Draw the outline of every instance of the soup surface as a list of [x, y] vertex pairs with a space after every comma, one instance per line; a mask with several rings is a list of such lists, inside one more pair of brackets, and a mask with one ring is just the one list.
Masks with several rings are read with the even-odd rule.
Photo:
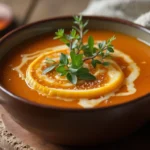
[[90, 66], [88, 66], [93, 74], [97, 77], [97, 80], [91, 81], [80, 81], [77, 85], [73, 85], [57, 74], [54, 71], [44, 76], [41, 72], [44, 67], [44, 59], [47, 57], [54, 58], [56, 62], [61, 52], [68, 53], [68, 49], [61, 42], [57, 40], [53, 40], [53, 35], [49, 34], [34, 38], [21, 44], [17, 46], [10, 52], [6, 55], [1, 66], [1, 74], [0, 79], [5, 88], [12, 92], [12, 93], [31, 101], [42, 104], [61, 107], [76, 108], [85, 108], [100, 107], [109, 106], [122, 103], [133, 100], [136, 98], [146, 94], [150, 92], [150, 73], [149, 69], [150, 63], [150, 47], [139, 40], [135, 38], [119, 33], [107, 31], [90, 31], [85, 35], [84, 42], [86, 42], [89, 35], [93, 36], [96, 42], [102, 41], [107, 39], [114, 35], [116, 36], [116, 40], [113, 43], [115, 50], [111, 60], [109, 60], [111, 65], [107, 67], [103, 67], [102, 65], [98, 65], [95, 69]]

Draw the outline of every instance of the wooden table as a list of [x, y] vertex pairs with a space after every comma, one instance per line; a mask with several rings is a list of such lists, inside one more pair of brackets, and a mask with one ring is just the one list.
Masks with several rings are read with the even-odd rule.
[[0, 120], [2, 120], [5, 125], [5, 127], [2, 127], [2, 123], [0, 121], [0, 145], [1, 145], [7, 149], [5, 150], [149, 150], [150, 148], [150, 123], [148, 123], [140, 129], [135, 133], [115, 143], [109, 144], [101, 145], [97, 147], [88, 147], [84, 148], [74, 147], [66, 147], [52, 144], [30, 133], [21, 127], [13, 121], [5, 110], [0, 105]]

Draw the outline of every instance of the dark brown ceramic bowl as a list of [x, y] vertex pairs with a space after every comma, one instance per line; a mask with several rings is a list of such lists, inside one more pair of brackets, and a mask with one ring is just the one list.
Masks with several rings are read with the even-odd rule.
[[[98, 144], [100, 143], [113, 141], [122, 137], [128, 135], [140, 127], [146, 122], [150, 120], [150, 94], [146, 95], [135, 100], [130, 102], [119, 105], [113, 106], [107, 108], [77, 109], [59, 108], [50, 106], [40, 105], [17, 96], [8, 91], [0, 84], [0, 92], [1, 102], [3, 106], [11, 115], [13, 119], [23, 127], [36, 134], [42, 136], [40, 137], [45, 138], [51, 142], [66, 145], [85, 145], [85, 146]], [[32, 37], [40, 35], [47, 32], [52, 32], [59, 28], [71, 28], [73, 19], [70, 17], [64, 17], [62, 18], [58, 18], [45, 20], [21, 27], [17, 29], [3, 37], [0, 41], [0, 59], [9, 51], [15, 46], [20, 43]], [[83, 17], [86, 19], [90, 19], [88, 27], [90, 29], [103, 29], [120, 32], [132, 36], [137, 37], [145, 41], [150, 43], [150, 31], [143, 27], [127, 21], [116, 19], [101, 17]]]

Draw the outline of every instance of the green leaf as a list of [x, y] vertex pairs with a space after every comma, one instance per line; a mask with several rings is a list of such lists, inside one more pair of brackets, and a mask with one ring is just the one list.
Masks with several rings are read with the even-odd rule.
[[72, 49], [76, 48], [77, 46], [78, 40], [75, 40], [72, 44]]
[[74, 16], [74, 20], [77, 22], [80, 22], [82, 18], [82, 16]]
[[82, 15], [81, 15], [78, 17], [80, 22], [82, 21]]
[[84, 35], [90, 30], [86, 30], [83, 32], [83, 36]]
[[60, 36], [55, 36], [53, 39], [55, 40], [61, 38]]
[[87, 56], [92, 56], [94, 54], [91, 52], [94, 52], [90, 50], [88, 45], [83, 45], [82, 48], [83, 52], [84, 50], [84, 55]]
[[65, 35], [66, 39], [69, 41], [70, 41], [74, 38], [70, 35]]
[[111, 64], [108, 62], [103, 62], [102, 65], [107, 66]]
[[66, 44], [70, 49], [70, 43], [66, 43]]
[[61, 41], [65, 43], [66, 44], [70, 42], [66, 39], [65, 35], [64, 37], [61, 37], [60, 40]]
[[95, 52], [99, 49], [95, 47], [93, 49], [93, 53], [97, 53]]
[[63, 37], [64, 33], [64, 29], [58, 29], [57, 33], [56, 31], [55, 34], [56, 36], [53, 38], [56, 39]]
[[73, 17], [75, 21], [78, 19], [78, 16], [75, 16]]
[[89, 22], [89, 20], [87, 20], [83, 25], [83, 27], [86, 27]]
[[55, 65], [57, 64], [53, 65], [49, 67], [47, 67], [47, 68], [43, 70], [42, 74], [44, 74], [44, 75], [53, 70], [57, 65]]
[[80, 67], [82, 68], [78, 69], [77, 74], [77, 75], [87, 73], [89, 72], [89, 69], [87, 68]]
[[55, 62], [53, 59], [49, 58], [45, 58], [46, 63], [49, 63], [50, 64]]
[[88, 45], [91, 52], [93, 52], [94, 42], [94, 40], [92, 36], [89, 36], [88, 41]]
[[82, 61], [83, 57], [83, 54], [75, 54], [75, 52], [71, 51], [70, 54], [72, 62], [71, 61], [72, 68], [76, 69], [80, 68], [83, 64], [83, 59]]
[[82, 16], [74, 16], [74, 24], [81, 25], [82, 20]]
[[103, 57], [103, 58], [107, 58], [110, 57], [110, 52], [107, 50]]
[[93, 59], [92, 62], [91, 62], [93, 67], [95, 68], [96, 66], [96, 64], [100, 64], [102, 63], [98, 60]]
[[67, 76], [67, 78], [72, 84], [76, 84], [77, 82], [77, 76], [76, 75], [71, 73], [67, 73], [66, 78]]
[[114, 49], [112, 47], [108, 47], [107, 50], [110, 52], [114, 52]]
[[75, 24], [79, 25], [79, 21], [74, 21], [74, 25]]
[[74, 29], [72, 29], [70, 35], [74, 38], [76, 35], [76, 30]]
[[88, 73], [78, 74], [77, 77], [81, 80], [95, 80], [97, 78], [95, 76], [87, 72]]
[[85, 68], [81, 67], [77, 72], [77, 77], [81, 80], [95, 80], [96, 79], [94, 75], [93, 77], [93, 75], [89, 73], [89, 69], [87, 68]]
[[80, 32], [80, 31], [76, 26], [72, 26], [76, 31]]
[[56, 70], [58, 72], [62, 74], [60, 75], [66, 75], [68, 71], [66, 70], [65, 65], [61, 65], [57, 67]]
[[99, 43], [98, 44], [99, 49], [104, 49], [105, 45], [106, 45], [106, 41], [101, 41], [103, 42]]
[[108, 47], [110, 47], [114, 49], [114, 47], [111, 43]]
[[110, 45], [112, 41], [116, 39], [116, 38], [117, 37], [113, 36], [109, 39], [108, 39], [106, 43], [108, 44], [106, 45]]
[[104, 52], [103, 51], [99, 51], [101, 52], [99, 53], [102, 58], [105, 56]]
[[75, 69], [70, 67], [69, 70], [71, 73], [75, 73], [79, 70], [77, 69]]
[[75, 39], [79, 40], [80, 38], [80, 37], [77, 33]]
[[61, 53], [60, 58], [60, 64], [67, 65], [69, 63], [68, 56], [65, 54]]

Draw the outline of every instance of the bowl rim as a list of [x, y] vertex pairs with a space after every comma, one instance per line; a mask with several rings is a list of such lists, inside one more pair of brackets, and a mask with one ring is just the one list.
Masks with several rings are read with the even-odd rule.
[[[39, 107], [47, 109], [50, 109], [62, 111], [80, 112], [94, 111], [98, 111], [106, 109], [106, 110], [109, 109], [117, 108], [119, 107], [129, 105], [138, 102], [144, 98], [149, 97], [150, 99], [150, 93], [148, 93], [142, 96], [130, 101], [119, 104], [116, 104], [111, 106], [107, 106], [92, 108], [68, 108], [56, 106], [51, 105], [47, 105], [34, 102], [20, 96], [18, 96], [14, 94], [5, 88], [4, 88], [2, 84], [0, 82], [0, 90], [11, 97], [24, 103], [32, 106]], [[0, 39], [0, 45], [15, 34], [35, 25], [51, 21], [64, 20], [68, 20], [72, 19], [73, 16], [58, 16], [60, 17], [55, 17], [42, 20], [38, 21], [25, 25], [19, 27], [11, 31], [5, 35]], [[145, 27], [140, 25], [123, 19], [110, 17], [98, 16], [82, 16], [86, 19], [93, 19], [107, 21], [114, 22], [126, 25], [131, 27], [136, 28], [145, 32], [149, 34], [150, 34], [150, 30], [149, 30]], [[5, 102], [4, 103], [5, 105]]]

